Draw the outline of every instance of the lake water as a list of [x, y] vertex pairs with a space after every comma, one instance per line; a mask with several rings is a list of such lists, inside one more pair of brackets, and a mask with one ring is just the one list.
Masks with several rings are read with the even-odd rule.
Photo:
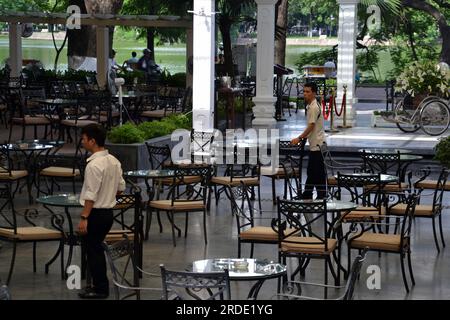
[[[41, 61], [46, 69], [53, 69], [54, 61], [56, 53], [51, 40], [22, 39], [23, 59], [36, 59]], [[167, 68], [171, 74], [179, 72], [185, 72], [186, 54], [186, 50], [184, 46], [176, 45], [171, 46], [161, 46], [155, 48], [156, 63], [163, 67]], [[114, 44], [114, 48], [117, 53], [116, 62], [121, 64], [126, 60], [131, 57], [131, 52], [135, 50], [140, 58], [141, 53], [145, 46], [142, 42], [127, 40], [121, 40], [115, 39]], [[294, 69], [297, 73], [295, 62], [299, 54], [305, 52], [310, 52], [324, 49], [327, 47], [309, 46], [288, 46], [286, 54], [286, 66]], [[9, 57], [9, 41], [7, 36], [0, 36], [0, 63], [3, 67], [5, 59]], [[59, 59], [59, 69], [63, 70], [67, 69], [67, 51], [65, 47], [62, 52]], [[57, 45], [61, 45], [62, 41], [57, 41]]]

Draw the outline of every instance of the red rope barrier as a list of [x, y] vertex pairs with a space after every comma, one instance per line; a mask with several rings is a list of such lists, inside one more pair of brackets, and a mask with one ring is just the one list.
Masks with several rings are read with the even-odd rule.
[[324, 97], [322, 97], [322, 111], [324, 119], [324, 120], [328, 120], [329, 117], [331, 112], [331, 108], [326, 109], [326, 102]]
[[340, 117], [342, 115], [343, 111], [346, 106], [346, 92], [344, 92], [340, 112], [337, 111], [337, 106], [336, 101], [334, 101], [335, 111], [337, 116]]

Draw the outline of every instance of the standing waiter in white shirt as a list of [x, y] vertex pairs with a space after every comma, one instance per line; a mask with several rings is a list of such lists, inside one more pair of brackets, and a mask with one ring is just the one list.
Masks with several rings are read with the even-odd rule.
[[84, 148], [93, 154], [87, 160], [84, 182], [80, 196], [80, 202], [83, 207], [81, 218], [78, 228], [80, 233], [85, 236], [85, 241], [88, 266], [92, 276], [93, 288], [87, 288], [84, 292], [79, 293], [79, 297], [85, 299], [103, 299], [108, 297], [109, 293], [109, 284], [106, 271], [106, 263], [102, 244], [113, 223], [113, 208], [116, 203], [116, 195], [121, 193], [125, 188], [125, 182], [122, 176], [121, 163], [104, 148], [106, 136], [106, 131], [100, 124], [90, 124], [82, 128], [82, 143]]
[[298, 144], [301, 139], [307, 138], [309, 143], [309, 156], [307, 172], [307, 179], [305, 185], [305, 190], [302, 196], [303, 199], [312, 199], [313, 189], [315, 186], [318, 200], [326, 197], [326, 177], [323, 158], [319, 147], [323, 144], [325, 137], [323, 118], [320, 107], [316, 100], [317, 86], [315, 83], [306, 83], [304, 86], [304, 100], [307, 105], [306, 109], [307, 125], [306, 129], [296, 138], [292, 139], [291, 144]]

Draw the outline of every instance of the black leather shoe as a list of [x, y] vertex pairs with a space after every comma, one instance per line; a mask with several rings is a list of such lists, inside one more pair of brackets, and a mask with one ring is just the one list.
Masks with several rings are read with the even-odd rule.
[[108, 298], [109, 295], [106, 293], [98, 293], [94, 291], [88, 291], [80, 293], [77, 295], [82, 299], [104, 299]]

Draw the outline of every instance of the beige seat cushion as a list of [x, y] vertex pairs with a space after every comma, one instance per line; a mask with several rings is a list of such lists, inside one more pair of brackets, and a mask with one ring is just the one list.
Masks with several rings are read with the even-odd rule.
[[337, 186], [337, 178], [333, 176], [331, 176], [327, 178], [327, 182], [328, 186]]
[[[387, 184], [383, 186], [381, 190], [385, 191], [386, 192], [402, 192], [408, 190], [408, 184], [406, 183], [401, 183], [400, 185], [397, 183], [390, 183], [392, 184]], [[375, 192], [378, 190], [378, 186], [374, 185], [367, 185], [366, 188], [371, 190], [371, 191]]]
[[349, 241], [350, 246], [353, 248], [357, 248], [364, 249], [366, 246], [372, 249], [376, 249], [397, 252], [400, 250], [400, 244], [401, 236], [394, 234], [385, 234], [366, 232], [359, 237], [353, 240], [351, 238]]
[[82, 127], [86, 126], [90, 124], [97, 124], [97, 121], [89, 120], [62, 120], [61, 123], [63, 125], [73, 127]]
[[[416, 184], [416, 188], [421, 189], [436, 189], [438, 181], [436, 180], [424, 180]], [[447, 191], [450, 191], [450, 181], [446, 181], [445, 188], [443, 188]]]
[[[433, 216], [432, 205], [416, 205], [415, 209], [414, 216], [430, 217]], [[407, 207], [407, 204], [401, 203], [394, 205], [390, 210], [390, 214], [397, 215], [404, 215]]]
[[62, 233], [59, 231], [46, 228], [42, 227], [17, 227], [17, 232], [15, 235], [13, 230], [11, 229], [0, 228], [0, 236], [5, 237], [11, 239], [15, 239], [25, 241], [36, 240], [53, 240], [62, 238]]
[[106, 236], [104, 241], [108, 243], [118, 242], [119, 241], [124, 240], [124, 239], [123, 235], [126, 234], [129, 240], [134, 240], [134, 234], [132, 231], [128, 230], [110, 230], [110, 231]]
[[[295, 241], [293, 242], [281, 242], [281, 251], [286, 252], [312, 254], [330, 255], [335, 249], [337, 245], [337, 241], [334, 239], [327, 239], [327, 252], [325, 249], [325, 244], [320, 242], [318, 238], [312, 237], [306, 237], [292, 236], [285, 239], [289, 241]], [[293, 243], [298, 241], [300, 243]]]
[[[190, 184], [197, 183], [201, 182], [202, 178], [201, 176], [185, 176], [182, 182], [181, 180], [178, 184], [182, 183], [183, 184]], [[157, 179], [154, 181], [160, 181], [162, 184], [167, 185], [171, 185], [174, 183], [174, 179], [172, 178], [160, 178], [162, 179]]]
[[14, 123], [29, 125], [46, 125], [50, 124], [50, 120], [44, 117], [40, 116], [26, 116], [23, 118], [13, 118], [12, 121]]
[[250, 186], [255, 186], [259, 185], [259, 178], [255, 177], [243, 178], [235, 177], [234, 176], [232, 181], [231, 182], [231, 177], [224, 176], [222, 177], [212, 177], [211, 182], [215, 184], [222, 185], [232, 186], [233, 187], [241, 185], [241, 180], [245, 185]]
[[28, 174], [29, 173], [25, 170], [15, 170], [11, 171], [11, 176], [8, 172], [4, 171], [0, 171], [0, 180], [16, 180], [27, 176]]
[[[257, 226], [256, 226], [251, 228], [244, 231], [241, 231], [239, 237], [240, 235], [241, 240], [248, 240], [263, 241], [274, 242], [274, 243], [278, 242], [278, 233], [276, 233], [271, 227]], [[285, 232], [288, 234], [294, 231], [294, 229], [292, 229], [288, 228]]]
[[71, 168], [51, 166], [41, 170], [40, 175], [46, 176], [59, 177], [73, 177], [80, 176], [80, 172], [79, 169], [72, 170], [74, 169], [72, 168]]
[[[281, 178], [285, 177], [285, 173], [283, 167], [280, 167], [274, 170], [274, 172], [273, 173], [271, 167], [261, 167], [261, 175], [264, 176], [270, 177]], [[294, 175], [296, 175], [297, 176], [299, 172], [299, 168], [294, 168]]]
[[205, 207], [204, 202], [200, 200], [190, 201], [178, 201], [174, 202], [174, 206], [172, 206], [171, 200], [153, 200], [155, 201], [150, 201], [150, 206], [153, 208], [163, 210], [172, 211], [201, 210], [205, 209]]
[[[353, 220], [367, 219], [368, 218], [376, 219], [376, 216], [379, 215], [378, 209], [374, 207], [366, 207], [360, 206], [353, 210], [344, 216], [344, 221]], [[386, 209], [382, 206], [380, 211], [381, 215], [385, 215], [386, 213]]]

